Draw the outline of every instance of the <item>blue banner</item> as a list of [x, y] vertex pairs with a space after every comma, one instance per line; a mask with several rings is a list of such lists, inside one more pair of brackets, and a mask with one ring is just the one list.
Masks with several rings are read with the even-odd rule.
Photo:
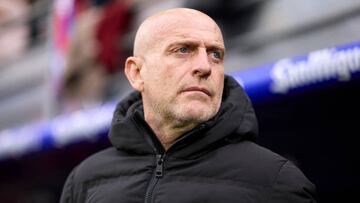
[[360, 42], [350, 44], [338, 47], [324, 49], [312, 52], [307, 55], [291, 58], [282, 59], [272, 64], [269, 64], [243, 71], [235, 72], [231, 74], [243, 85], [250, 97], [254, 102], [273, 97], [286, 95], [294, 92], [305, 91], [319, 87], [326, 86], [330, 84], [336, 84], [340, 82], [347, 82], [360, 76]]

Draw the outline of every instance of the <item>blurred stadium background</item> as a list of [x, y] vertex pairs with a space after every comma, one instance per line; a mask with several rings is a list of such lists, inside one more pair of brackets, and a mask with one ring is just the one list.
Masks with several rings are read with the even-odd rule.
[[[259, 143], [294, 161], [317, 186], [320, 202], [359, 202], [358, 190], [360, 186], [359, 164], [360, 160], [357, 139], [360, 134], [359, 126], [360, 54], [360, 1], [354, 0], [293, 1], [281, 0], [64, 0], [0, 0], [0, 202], [15, 203], [31, 202], [42, 203], [58, 202], [62, 186], [70, 170], [90, 154], [109, 146], [106, 135], [115, 104], [131, 90], [122, 72], [124, 59], [132, 53], [132, 43], [137, 26], [146, 17], [157, 11], [174, 7], [187, 7], [201, 10], [214, 18], [223, 29], [227, 51], [225, 66], [226, 73], [233, 75], [244, 85], [254, 103], [260, 126]], [[278, 93], [269, 91], [274, 74], [268, 71], [281, 63], [282, 59], [291, 59], [294, 64], [307, 63], [308, 67], [321, 69], [319, 78], [300, 79], [307, 82], [301, 85], [295, 82], [288, 91]]]

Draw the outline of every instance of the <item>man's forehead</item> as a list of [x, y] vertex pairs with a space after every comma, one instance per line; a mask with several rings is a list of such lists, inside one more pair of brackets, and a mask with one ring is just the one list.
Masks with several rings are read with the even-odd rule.
[[222, 35], [220, 29], [216, 23], [210, 17], [205, 14], [195, 10], [189, 9], [179, 8], [181, 9], [173, 9], [162, 12], [152, 16], [145, 20], [138, 30], [136, 43], [134, 48], [141, 51], [140, 47], [146, 48], [157, 46], [163, 43], [165, 39], [174, 38], [186, 38], [188, 34], [193, 38], [199, 37], [215, 43], [223, 44], [223, 40]]
[[182, 44], [188, 44], [197, 45], [199, 46], [203, 44], [207, 47], [212, 47], [220, 49], [225, 49], [223, 41], [219, 38], [220, 39], [216, 39], [210, 38], [212, 39], [207, 39], [203, 37], [197, 37], [191, 36], [184, 34], [175, 35], [177, 34], [170, 36], [166, 39], [164, 39], [165, 46], [168, 46]]
[[181, 40], [196, 41], [204, 40], [210, 43], [223, 44], [223, 40], [221, 32], [217, 25], [214, 22], [207, 19], [180, 19], [177, 17], [173, 19], [171, 18], [164, 18], [156, 24], [153, 25], [152, 33], [152, 37], [154, 37], [161, 41], [169, 39], [169, 41], [177, 41]]
[[177, 13], [168, 13], [170, 14], [165, 14], [158, 16], [154, 19], [150, 19], [149, 23], [153, 30], [167, 32], [172, 30], [176, 30], [180, 31], [185, 29], [189, 29], [204, 30], [215, 32], [219, 32], [220, 30], [216, 23], [209, 17], [204, 14], [204, 15], [197, 14]]

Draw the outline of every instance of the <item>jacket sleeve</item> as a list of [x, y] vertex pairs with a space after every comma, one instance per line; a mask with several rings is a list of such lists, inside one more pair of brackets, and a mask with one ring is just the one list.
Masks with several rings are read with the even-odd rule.
[[315, 203], [317, 202], [316, 197], [316, 189], [315, 187], [296, 166], [289, 161], [287, 161], [282, 167], [279, 172], [277, 177], [274, 183], [272, 192], [270, 196], [269, 202], [274, 203]]
[[65, 183], [63, 187], [62, 193], [60, 199], [59, 203], [70, 203], [74, 202], [73, 200], [74, 180], [75, 168], [68, 176]]

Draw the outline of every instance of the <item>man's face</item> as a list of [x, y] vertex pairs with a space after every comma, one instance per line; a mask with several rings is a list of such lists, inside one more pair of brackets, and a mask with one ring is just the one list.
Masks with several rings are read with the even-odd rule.
[[144, 105], [145, 117], [153, 117], [160, 116], [166, 119], [175, 120], [180, 126], [185, 123], [190, 122], [200, 123], [206, 121], [214, 116], [218, 111], [221, 103], [224, 81], [224, 69], [223, 65], [224, 51], [224, 44], [221, 32], [216, 24], [209, 19], [203, 16], [197, 17], [185, 15], [180, 18], [177, 16], [170, 16], [159, 22], [156, 36], [153, 43], [144, 56], [143, 66], [141, 70], [141, 74], [144, 80], [144, 88], [142, 93]]

